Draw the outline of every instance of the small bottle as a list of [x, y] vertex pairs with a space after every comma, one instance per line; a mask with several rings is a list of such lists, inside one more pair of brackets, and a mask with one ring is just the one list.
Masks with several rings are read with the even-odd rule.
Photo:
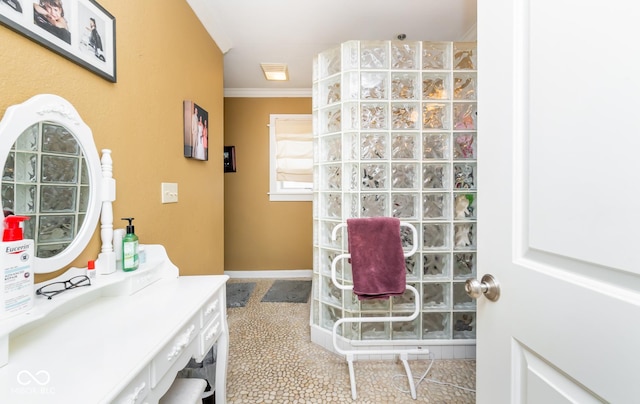
[[95, 265], [95, 261], [93, 260], [89, 260], [91, 261], [88, 261], [87, 272], [87, 276], [91, 279], [89, 280], [94, 280], [96, 275]]
[[123, 238], [122, 251], [122, 263], [123, 271], [127, 272], [136, 270], [139, 266], [139, 245], [138, 238], [134, 232], [134, 227], [132, 224], [133, 218], [122, 218], [122, 220], [126, 220], [130, 223], [126, 227], [126, 233]]

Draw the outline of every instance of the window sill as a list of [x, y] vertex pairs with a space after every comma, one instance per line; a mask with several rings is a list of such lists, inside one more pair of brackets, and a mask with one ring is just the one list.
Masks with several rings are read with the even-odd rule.
[[270, 201], [313, 201], [313, 195], [311, 191], [306, 193], [268, 193]]

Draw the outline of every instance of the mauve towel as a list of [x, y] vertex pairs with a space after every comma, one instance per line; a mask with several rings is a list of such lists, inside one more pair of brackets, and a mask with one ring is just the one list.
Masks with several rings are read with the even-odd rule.
[[354, 292], [360, 300], [381, 298], [386, 299], [390, 296], [403, 294], [406, 288], [406, 282], [405, 261], [400, 236], [400, 222], [398, 218], [382, 217], [362, 218], [347, 219], [348, 247], [351, 258]]

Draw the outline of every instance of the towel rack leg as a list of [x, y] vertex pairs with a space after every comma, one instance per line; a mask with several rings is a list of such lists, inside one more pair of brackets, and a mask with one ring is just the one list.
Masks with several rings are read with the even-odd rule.
[[351, 387], [352, 399], [355, 400], [357, 399], [356, 385], [354, 369], [353, 365], [354, 355], [350, 354], [345, 355], [347, 358], [349, 370], [350, 381]]
[[403, 363], [407, 376], [411, 394], [412, 398], [415, 400], [417, 399], [417, 395], [416, 391], [415, 382], [412, 375], [412, 372], [409, 366], [408, 361], [408, 354], [406, 353], [402, 353], [401, 352], [400, 357]]

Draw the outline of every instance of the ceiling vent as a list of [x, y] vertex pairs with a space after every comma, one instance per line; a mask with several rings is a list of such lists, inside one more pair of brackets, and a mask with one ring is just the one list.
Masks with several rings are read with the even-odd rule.
[[272, 81], [286, 81], [289, 79], [288, 72], [288, 68], [286, 64], [282, 63], [261, 63], [260, 65], [264, 73], [266, 79]]

